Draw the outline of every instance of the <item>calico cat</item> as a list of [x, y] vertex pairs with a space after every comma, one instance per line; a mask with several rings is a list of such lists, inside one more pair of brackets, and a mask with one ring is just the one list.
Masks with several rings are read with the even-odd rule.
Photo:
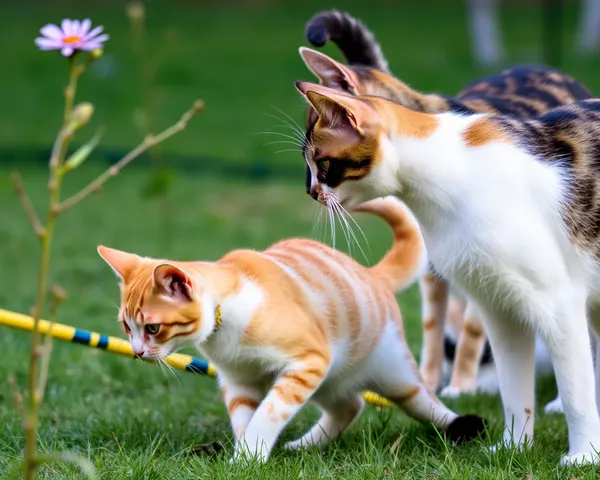
[[[431, 113], [453, 112], [471, 114], [478, 112], [488, 112], [530, 117], [544, 113], [557, 106], [592, 97], [588, 89], [571, 77], [555, 69], [538, 66], [521, 66], [475, 81], [454, 97], [435, 94], [424, 94], [413, 89], [392, 75], [381, 49], [372, 32], [361, 22], [347, 13], [335, 11], [322, 11], [307, 22], [305, 34], [310, 43], [320, 48], [329, 40], [337, 44], [346, 59], [347, 65], [340, 63], [321, 53], [303, 47], [299, 51], [305, 63], [323, 85], [352, 94], [380, 96], [394, 101], [414, 110]], [[449, 304], [456, 296], [451, 294], [448, 281], [435, 272], [430, 264], [429, 271], [419, 279], [422, 300], [423, 342], [420, 367], [422, 376], [429, 387], [435, 391], [441, 386], [445, 342], [448, 336], [445, 326]], [[449, 384], [441, 392], [442, 396], [454, 397], [477, 389], [477, 376], [481, 357], [488, 347], [478, 313], [467, 303], [467, 310], [457, 342], [455, 359]], [[317, 116], [313, 108], [309, 107], [307, 121], [308, 131], [314, 126]], [[311, 178], [307, 167], [307, 184]]]
[[394, 234], [393, 246], [378, 264], [371, 268], [364, 267], [342, 253], [312, 240], [292, 239], [279, 242], [264, 251], [238, 250], [229, 253], [216, 262], [179, 262], [146, 258], [100, 246], [98, 252], [122, 280], [119, 317], [137, 356], [159, 360], [182, 346], [194, 346], [215, 365], [236, 440], [234, 459], [253, 455], [265, 462], [281, 432], [298, 411], [310, 400], [324, 412], [318, 423], [301, 438], [285, 445], [290, 449], [325, 444], [348, 428], [361, 412], [364, 404], [360, 391], [366, 388], [385, 396], [417, 420], [431, 422], [453, 440], [464, 441], [484, 433], [483, 419], [473, 415], [460, 416], [447, 408], [428, 389], [419, 376], [417, 365], [405, 341], [401, 313], [394, 294], [414, 280], [425, 260], [425, 249], [419, 227], [409, 210], [393, 196], [363, 204], [355, 210], [374, 214], [387, 221]]
[[589, 341], [587, 312], [594, 331], [600, 329], [600, 99], [587, 100], [560, 107], [531, 120], [510, 116], [448, 112], [437, 114], [418, 112], [377, 96], [353, 96], [316, 84], [297, 82], [296, 87], [317, 111], [319, 118], [307, 135], [304, 157], [311, 171], [311, 195], [323, 204], [335, 202], [346, 208], [377, 197], [393, 194], [405, 202], [419, 222], [430, 260], [444, 277], [456, 283], [482, 313], [496, 362], [506, 425], [503, 443], [521, 445], [532, 439], [534, 420], [534, 335], [540, 335], [550, 353], [569, 431], [569, 451], [560, 464], [597, 462], [600, 445], [600, 419], [597, 407], [592, 355]]

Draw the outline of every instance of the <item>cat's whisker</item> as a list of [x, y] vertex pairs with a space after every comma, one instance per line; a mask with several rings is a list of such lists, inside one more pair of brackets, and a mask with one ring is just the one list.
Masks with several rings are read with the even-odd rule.
[[[297, 139], [303, 141], [305, 138], [305, 133], [301, 130], [298, 129], [291, 125], [283, 119], [280, 118], [276, 116], [270, 115], [268, 115], [277, 120], [284, 122], [282, 125], [277, 125], [268, 130], [270, 131], [275, 128], [283, 127], [288, 129]], [[275, 132], [270, 132], [273, 133]]]
[[297, 121], [293, 119], [290, 115], [278, 108], [273, 105], [269, 105], [273, 108], [282, 114], [286, 117], [296, 126], [299, 131], [302, 131], [302, 127], [299, 125]]
[[340, 226], [347, 243], [349, 256], [352, 257], [352, 247], [349, 236], [347, 232], [346, 225], [344, 221], [340, 216], [337, 204], [333, 198], [331, 202], [332, 210], [334, 217], [338, 222]]
[[[364, 240], [367, 248], [370, 252], [370, 245], [368, 239], [365, 234], [363, 230], [350, 213], [338, 202], [338, 206], [341, 212], [345, 217], [349, 221], [353, 223], [360, 233]], [[371, 264], [370, 263], [362, 248], [358, 239], [355, 234], [354, 229], [351, 224], [349, 224], [350, 230], [355, 241], [368, 265]]]
[[167, 362], [163, 359], [161, 357], [160, 361], [166, 368], [167, 372], [173, 377], [175, 377], [180, 384], [182, 384], [181, 379], [177, 374], [177, 372], [174, 367]]
[[272, 135], [276, 135], [287, 138], [288, 139], [292, 141], [296, 142], [301, 146], [303, 146], [305, 142], [301, 140], [294, 136], [281, 132], [258, 132], [257, 134], [263, 135], [268, 134]]
[[[347, 235], [352, 238], [352, 239], [360, 251], [363, 257], [367, 264], [369, 264], [369, 260], [362, 247], [355, 233], [352, 225], [349, 220], [351, 220], [358, 227], [368, 244], [368, 239], [367, 241], [364, 233], [360, 227], [356, 222], [351, 216], [337, 200], [338, 199], [333, 199], [333, 203], [335, 207], [339, 217], [341, 226], [343, 224], [342, 228], [347, 230]], [[351, 253], [351, 243], [348, 239], [349, 249]]]
[[301, 153], [301, 150], [299, 149], [282, 149], [284, 150], [279, 150], [272, 153], [277, 154], [285, 152], [292, 152]]
[[266, 143], [265, 145], [282, 144], [289, 144], [294, 145], [298, 147], [299, 147], [303, 146], [293, 141], [287, 140], [277, 140], [279, 141], [274, 141]]
[[279, 118], [279, 120], [283, 122], [291, 128], [293, 129], [301, 135], [304, 136], [305, 134], [304, 129], [300, 126], [296, 120], [295, 120], [288, 114], [283, 111], [272, 105], [270, 105], [270, 106], [289, 119], [290, 123], [284, 119]]
[[332, 247], [335, 251], [335, 222], [333, 216], [332, 208], [329, 199], [328, 199], [326, 203], [326, 206], [328, 218], [330, 226], [332, 245]]
[[323, 212], [324, 210], [321, 205], [316, 205], [317, 209], [317, 217], [315, 225], [317, 226], [316, 239], [319, 241], [323, 241], [325, 236], [325, 231], [323, 217]]
[[356, 239], [356, 237], [353, 232], [351, 226], [347, 220], [344, 216], [342, 211], [338, 202], [335, 203], [335, 208], [339, 222], [346, 239], [348, 246], [349, 255], [354, 259], [353, 247], [353, 243], [356, 243], [359, 249], [362, 250]]
[[162, 374], [166, 376], [167, 376], [166, 372], [165, 371], [162, 359], [161, 359], [157, 362], [156, 363], [158, 364]]

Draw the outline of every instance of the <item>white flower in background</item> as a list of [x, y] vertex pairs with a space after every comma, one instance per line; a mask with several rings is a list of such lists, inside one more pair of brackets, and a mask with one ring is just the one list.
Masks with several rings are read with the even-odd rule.
[[83, 21], [64, 19], [61, 24], [61, 28], [53, 24], [49, 24], [41, 28], [40, 32], [43, 36], [35, 39], [36, 45], [42, 50], [61, 50], [62, 55], [68, 57], [78, 50], [82, 50], [91, 51], [102, 48], [103, 43], [109, 39], [109, 35], [101, 34], [104, 26], [99, 26], [91, 30], [91, 20], [87, 19]]

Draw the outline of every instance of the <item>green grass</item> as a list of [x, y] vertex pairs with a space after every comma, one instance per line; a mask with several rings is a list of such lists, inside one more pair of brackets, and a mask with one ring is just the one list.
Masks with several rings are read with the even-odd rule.
[[[43, 450], [72, 449], [90, 457], [104, 479], [267, 478], [525, 478], [528, 473], [537, 478], [593, 478], [598, 473], [594, 467], [558, 472], [558, 459], [567, 449], [566, 425], [561, 416], [538, 416], [536, 448], [520, 453], [488, 454], [483, 444], [452, 448], [442, 442], [430, 429], [411, 420], [397, 410], [368, 408], [362, 419], [321, 454], [314, 450], [301, 453], [276, 452], [269, 465], [246, 468], [228, 465], [231, 435], [226, 413], [213, 380], [184, 373], [169, 377], [155, 366], [71, 344], [55, 343], [46, 402], [42, 412], [40, 440]], [[117, 281], [94, 249], [99, 243], [151, 256], [167, 256], [178, 259], [216, 259], [235, 247], [263, 248], [283, 237], [311, 235], [318, 206], [297, 185], [225, 183], [211, 178], [178, 178], [169, 200], [169, 224], [165, 227], [158, 212], [159, 204], [142, 196], [146, 172], [134, 167], [111, 182], [102, 194], [93, 197], [60, 220], [52, 267], [54, 281], [68, 288], [70, 297], [60, 312], [61, 322], [111, 335], [123, 336], [116, 321]], [[0, 170], [0, 198], [5, 216], [0, 224], [0, 263], [3, 267], [0, 292], [0, 306], [25, 313], [33, 303], [37, 245], [9, 187], [8, 172]], [[0, 472], [19, 456], [24, 441], [20, 421], [12, 404], [6, 381], [0, 385]], [[14, 374], [20, 387], [25, 384], [29, 334], [0, 327], [0, 379]], [[498, 439], [501, 422], [500, 401], [494, 397], [477, 396], [447, 403], [460, 412], [478, 412], [491, 420], [491, 440]], [[384, 253], [392, 238], [382, 221], [364, 216], [357, 217], [370, 239], [367, 257], [371, 263]], [[420, 342], [419, 304], [415, 287], [400, 297], [411, 348], [417, 353]], [[24, 170], [26, 182], [38, 207], [43, 198], [46, 171], [33, 167]], [[284, 439], [294, 438], [316, 420], [315, 411], [309, 407], [285, 432]], [[41, 479], [81, 478], [75, 469], [61, 464], [42, 468]], [[215, 458], [190, 454], [191, 446], [214, 441], [224, 444], [225, 450]], [[553, 398], [555, 390], [552, 380], [539, 383], [538, 406]], [[69, 180], [71, 185], [89, 179], [96, 169], [89, 167]], [[389, 450], [400, 435], [399, 447], [393, 453]]]
[[[274, 154], [283, 147], [264, 145], [272, 139], [259, 134], [282, 122], [271, 117], [279, 108], [301, 123], [305, 108], [293, 86], [293, 80], [312, 78], [297, 54], [306, 20], [320, 8], [347, 8], [375, 30], [395, 73], [416, 88], [452, 94], [485, 71], [474, 66], [469, 56], [463, 2], [442, 0], [395, 3], [384, 0], [324, 4], [316, 0], [297, 2], [258, 2], [253, 6], [200, 2], [148, 1], [149, 50], [158, 68], [155, 79], [158, 96], [158, 125], [169, 126], [197, 96], [206, 100], [206, 110], [193, 120], [188, 130], [166, 144], [163, 152], [188, 155], [201, 165], [223, 161], [245, 164], [255, 159], [298, 171], [297, 182], [258, 184], [218, 177], [177, 175], [165, 200], [147, 197], [148, 170], [134, 166], [109, 184], [104, 191], [60, 219], [52, 266], [52, 280], [68, 289], [70, 297], [61, 310], [61, 322], [113, 335], [122, 335], [116, 321], [117, 284], [111, 271], [97, 255], [94, 247], [100, 243], [146, 255], [187, 259], [215, 259], [236, 247], [263, 248], [284, 237], [312, 235], [317, 206], [303, 193], [302, 161], [297, 153]], [[90, 457], [104, 479], [291, 478], [597, 478], [596, 468], [557, 470], [558, 460], [567, 450], [566, 426], [562, 416], [538, 416], [536, 446], [531, 450], [490, 455], [481, 444], [452, 449], [430, 431], [395, 410], [368, 408], [361, 420], [323, 452], [285, 453], [278, 450], [269, 465], [244, 468], [227, 464], [231, 450], [229, 425], [213, 380], [186, 374], [166, 376], [156, 367], [76, 345], [55, 343], [46, 403], [43, 409], [40, 442], [44, 450], [74, 450]], [[47, 174], [27, 152], [50, 146], [59, 123], [66, 69], [58, 54], [38, 52], [32, 42], [41, 26], [67, 17], [90, 17], [111, 35], [104, 58], [82, 79], [79, 100], [90, 100], [97, 106], [93, 126], [107, 125], [103, 146], [121, 149], [132, 147], [141, 136], [134, 125], [134, 112], [142, 100], [122, 2], [22, 1], [3, 6], [0, 18], [0, 107], [0, 161], [15, 160], [38, 207], [42, 208]], [[8, 170], [0, 167], [0, 266], [0, 307], [26, 313], [33, 303], [38, 246], [10, 188]], [[503, 7], [503, 29], [510, 54], [507, 64], [540, 61], [541, 17], [534, 4], [520, 9], [513, 4]], [[23, 450], [23, 434], [6, 382], [0, 384], [0, 474], [5, 474]], [[572, 51], [577, 2], [571, 2], [564, 15], [563, 69], [583, 80], [593, 91], [600, 92], [599, 57], [579, 58]], [[28, 334], [0, 327], [0, 379], [13, 374], [21, 387], [27, 382]], [[502, 418], [499, 398], [479, 396], [447, 402], [459, 412], [478, 412], [491, 420], [491, 442], [498, 439]], [[411, 349], [417, 354], [421, 339], [418, 293], [413, 287], [400, 298]], [[377, 260], [388, 247], [391, 237], [379, 220], [359, 219], [370, 240], [369, 261]], [[76, 469], [61, 464], [42, 468], [40, 478], [63, 479], [81, 478]], [[316, 420], [315, 412], [307, 408], [284, 434], [284, 439], [292, 439]], [[192, 446], [215, 441], [225, 444], [225, 452], [214, 458], [190, 454]], [[555, 397], [554, 381], [541, 379], [538, 386], [538, 406]], [[100, 167], [89, 164], [67, 181], [71, 185], [90, 180]], [[333, 47], [324, 50], [340, 58]], [[389, 451], [401, 435], [396, 451]]]

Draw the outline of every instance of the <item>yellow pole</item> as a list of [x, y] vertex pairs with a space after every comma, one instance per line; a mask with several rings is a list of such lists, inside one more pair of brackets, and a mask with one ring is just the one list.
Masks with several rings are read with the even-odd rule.
[[[40, 320], [39, 329], [44, 334], [50, 333], [53, 338], [67, 342], [76, 343], [130, 357], [134, 356], [130, 343], [123, 339], [76, 328], [68, 325], [57, 323], [52, 324], [46, 320]], [[204, 374], [212, 377], [216, 377], [216, 371], [213, 365], [205, 361], [192, 356], [174, 353], [164, 359], [168, 364], [179, 370]], [[33, 331], [34, 321], [32, 317], [2, 309], [0, 309], [0, 324], [26, 331]], [[368, 403], [381, 406], [392, 406], [390, 401], [372, 392], [364, 392], [363, 396]]]

